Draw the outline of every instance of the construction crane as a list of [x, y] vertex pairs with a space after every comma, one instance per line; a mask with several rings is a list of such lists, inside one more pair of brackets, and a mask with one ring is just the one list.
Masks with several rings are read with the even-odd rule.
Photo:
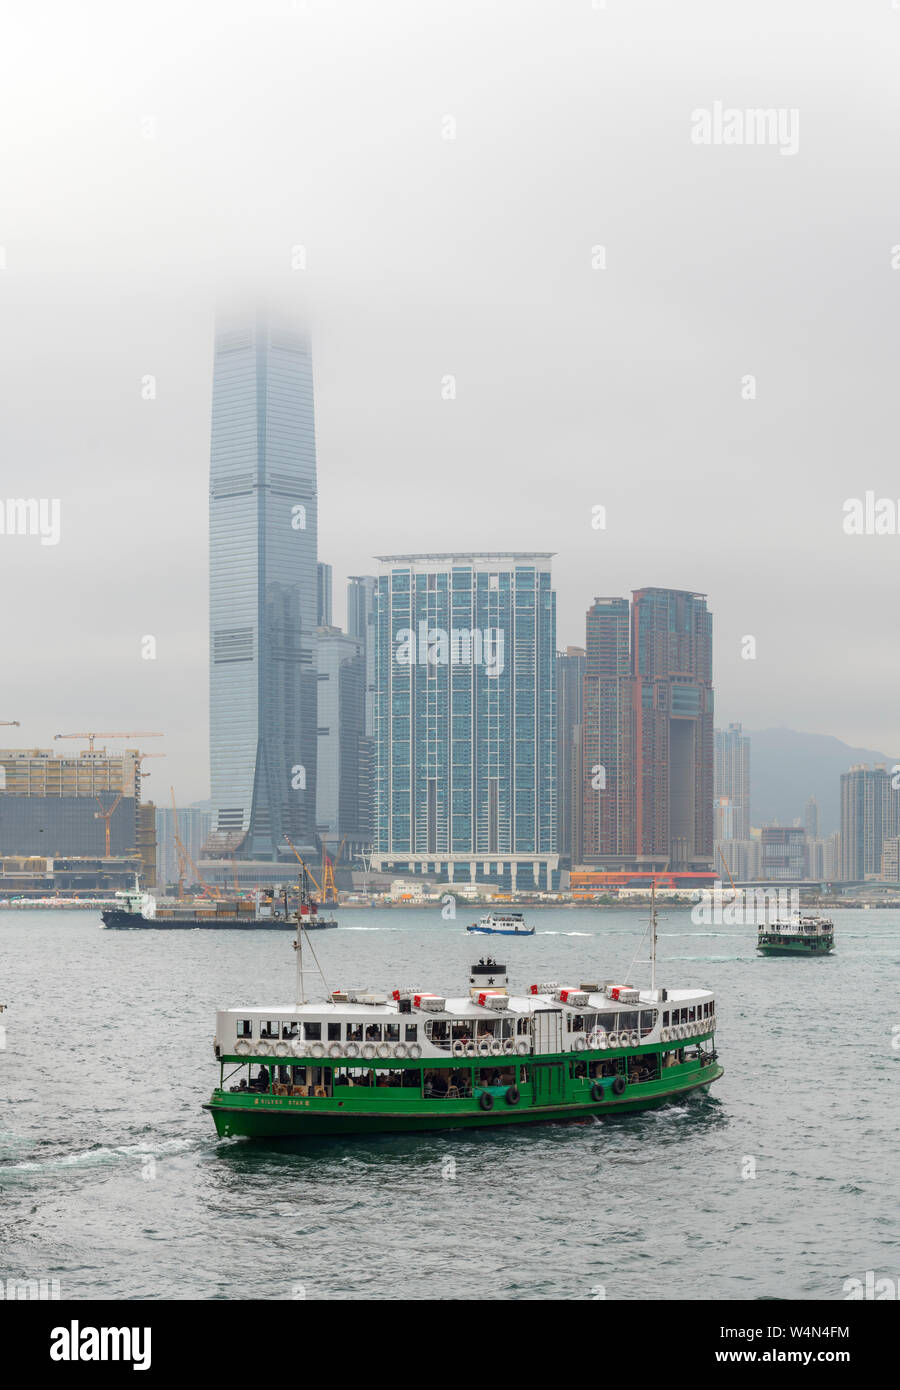
[[284, 838], [289, 845], [301, 866], [307, 874], [312, 884], [318, 898], [321, 898], [322, 891], [318, 883], [312, 874], [293, 843], [285, 833]]
[[185, 862], [190, 866], [195, 878], [195, 882], [200, 884], [205, 895], [216, 899], [222, 896], [219, 889], [205, 882], [197, 866], [180, 836], [177, 819], [177, 810], [175, 801], [174, 788], [170, 787], [174, 819], [174, 835], [179, 861], [179, 897], [183, 897], [183, 888], [184, 866]]
[[728, 878], [733, 892], [736, 896], [737, 892], [733, 879], [721, 848], [719, 845], [719, 855], [726, 872]]
[[178, 899], [182, 900], [184, 896], [184, 883], [186, 859], [186, 853], [179, 832], [177, 810], [174, 794], [174, 788], [170, 788], [174, 821], [174, 838], [178, 863]]
[[346, 840], [346, 835], [341, 841], [336, 854], [333, 859], [327, 853], [325, 841], [322, 846], [321, 894], [323, 903], [339, 903], [339, 896], [336, 886], [334, 874], [334, 865], [338, 863], [343, 846]]
[[87, 739], [89, 743], [89, 751], [94, 752], [94, 741], [99, 738], [119, 739], [130, 738], [163, 737], [162, 733], [158, 732], [136, 731], [100, 732], [85, 733], [55, 734], [53, 739]]
[[99, 795], [95, 795], [95, 799], [101, 808], [99, 812], [94, 813], [94, 818], [105, 820], [105, 858], [111, 858], [111, 818], [123, 798], [123, 793], [119, 792], [111, 807], [105, 809]]

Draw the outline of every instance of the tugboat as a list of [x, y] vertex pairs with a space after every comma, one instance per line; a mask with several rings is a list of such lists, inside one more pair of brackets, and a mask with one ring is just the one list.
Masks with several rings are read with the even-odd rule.
[[764, 955], [828, 955], [834, 950], [834, 922], [819, 915], [802, 916], [798, 911], [785, 921], [759, 925], [757, 951]]
[[542, 980], [517, 993], [509, 992], [506, 966], [488, 958], [471, 967], [468, 990], [452, 997], [405, 985], [383, 993], [367, 988], [326, 990], [325, 999], [308, 1001], [304, 991], [302, 924], [297, 918], [295, 1002], [230, 1008], [217, 1012], [214, 1050], [221, 1074], [205, 1107], [211, 1114], [220, 1137], [272, 1138], [397, 1133], [519, 1124], [630, 1114], [659, 1106], [709, 1086], [723, 1074], [714, 1045], [716, 1015], [714, 994], [697, 986], [675, 990], [656, 988], [656, 911], [652, 911], [651, 983], [647, 990], [612, 980], [568, 985]]
[[117, 906], [102, 910], [101, 915], [104, 927], [118, 929], [239, 929], [244, 930], [277, 929], [295, 931], [298, 911], [302, 916], [305, 930], [314, 930], [338, 927], [337, 920], [320, 917], [317, 904], [310, 895], [307, 875], [305, 870], [299, 886], [298, 909], [290, 910], [286, 888], [279, 893], [273, 888], [259, 889], [251, 899], [203, 899], [170, 905], [158, 905], [152, 895], [138, 888], [115, 893]]
[[473, 934], [490, 934], [508, 936], [532, 936], [536, 933], [534, 927], [529, 928], [525, 926], [523, 913], [508, 911], [503, 913], [489, 912], [482, 917], [478, 923], [467, 926], [466, 931]]

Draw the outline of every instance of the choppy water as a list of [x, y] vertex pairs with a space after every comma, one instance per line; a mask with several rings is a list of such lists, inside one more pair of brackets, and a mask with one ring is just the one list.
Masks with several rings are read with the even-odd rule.
[[[0, 1001], [8, 1003], [5, 1051], [0, 1053], [0, 1277], [58, 1278], [62, 1298], [595, 1298], [602, 1287], [608, 1299], [843, 1298], [842, 1282], [866, 1271], [899, 1277], [896, 1146], [900, 1052], [891, 1029], [900, 1022], [900, 912], [836, 912], [837, 951], [826, 960], [758, 959], [753, 928], [695, 926], [685, 909], [660, 914], [660, 983], [715, 988], [724, 1076], [708, 1094], [645, 1116], [498, 1131], [266, 1145], [217, 1138], [202, 1104], [218, 1075], [211, 1045], [215, 1007], [291, 1000], [294, 958], [287, 933], [103, 932], [95, 912], [0, 912]], [[467, 940], [462, 921], [443, 922], [437, 909], [342, 911], [342, 929], [314, 938], [330, 986], [417, 984], [463, 992], [469, 960], [496, 946], [516, 982], [624, 974], [646, 925], [642, 912], [551, 909], [530, 912], [539, 934], [525, 941]]]

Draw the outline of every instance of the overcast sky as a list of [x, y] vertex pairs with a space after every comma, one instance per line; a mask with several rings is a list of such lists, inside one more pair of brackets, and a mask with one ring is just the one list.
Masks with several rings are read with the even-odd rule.
[[[714, 615], [717, 722], [791, 726], [878, 748], [898, 747], [896, 599], [900, 536], [845, 536], [842, 504], [869, 491], [897, 500], [898, 295], [891, 248], [900, 243], [900, 10], [878, 3], [628, 3], [624, 0], [401, 0], [49, 4], [5, 16], [0, 61], [0, 245], [1, 497], [59, 498], [63, 530], [55, 547], [28, 536], [0, 536], [0, 718], [21, 720], [8, 743], [45, 746], [57, 731], [163, 730], [147, 791], [186, 802], [207, 795], [207, 499], [213, 319], [222, 299], [263, 290], [309, 317], [315, 350], [321, 558], [335, 565], [336, 619], [343, 622], [346, 575], [374, 571], [373, 554], [420, 550], [554, 550], [559, 646], [582, 643], [590, 599], [656, 584], [705, 591]], [[798, 146], [692, 143], [692, 112], [723, 107], [795, 110]], [[156, 637], [157, 659], [141, 659], [143, 636]], [[756, 659], [740, 658], [746, 635], [756, 637]], [[441, 398], [446, 375], [456, 377], [456, 400]], [[591, 527], [596, 505], [606, 507], [606, 530]]]

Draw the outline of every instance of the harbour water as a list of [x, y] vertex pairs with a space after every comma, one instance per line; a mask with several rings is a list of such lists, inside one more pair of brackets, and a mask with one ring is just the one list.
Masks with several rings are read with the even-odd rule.
[[[7, 1040], [0, 1056], [0, 1279], [57, 1280], [62, 1299], [637, 1299], [845, 1298], [844, 1282], [870, 1272], [900, 1281], [896, 1187], [897, 1088], [900, 1077], [900, 911], [835, 911], [837, 950], [829, 959], [758, 958], [753, 927], [697, 926], [687, 909], [660, 909], [658, 982], [715, 989], [724, 1076], [709, 1093], [640, 1117], [445, 1134], [264, 1145], [218, 1139], [202, 1104], [219, 1073], [211, 1047], [215, 1007], [292, 1001], [295, 957], [284, 932], [101, 931], [97, 911], [0, 913], [0, 997]], [[439, 908], [339, 911], [341, 929], [312, 938], [329, 986], [414, 984], [464, 993], [469, 962], [489, 950], [508, 963], [512, 982], [624, 977], [644, 984], [648, 966], [628, 968], [647, 925], [644, 912], [529, 909], [538, 934], [527, 940], [466, 938], [466, 916], [444, 922]]]

